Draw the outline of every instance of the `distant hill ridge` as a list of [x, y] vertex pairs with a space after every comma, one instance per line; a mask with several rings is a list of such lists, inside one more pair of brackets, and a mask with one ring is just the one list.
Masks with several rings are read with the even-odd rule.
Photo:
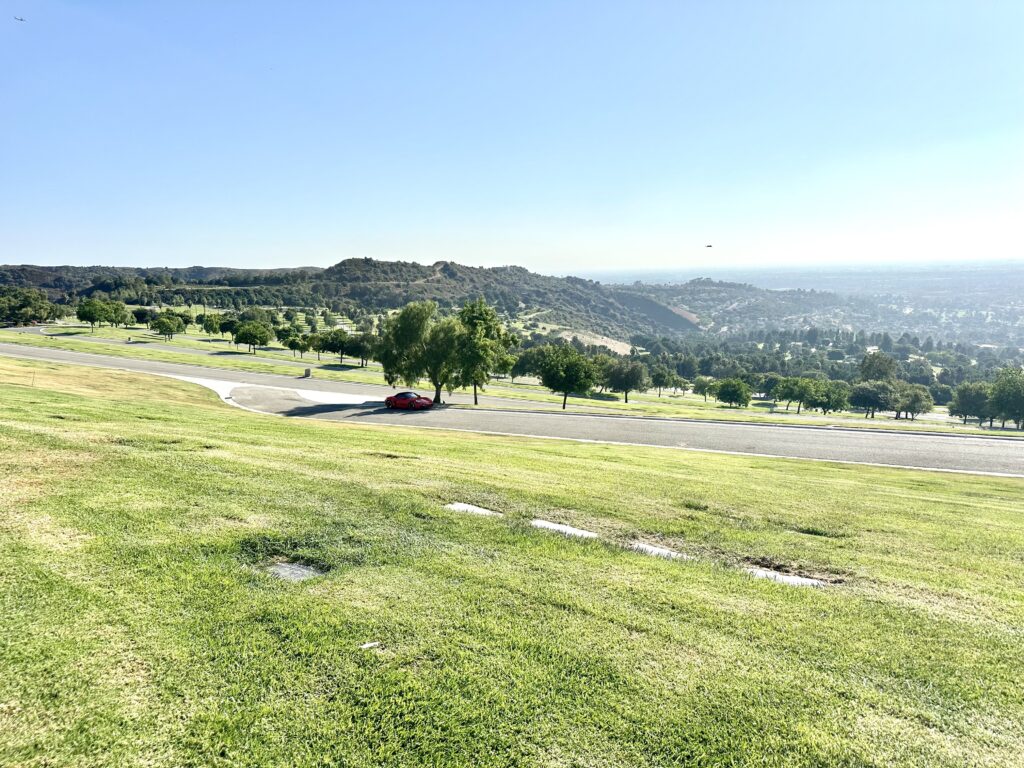
[[527, 330], [570, 330], [626, 342], [636, 335], [674, 335], [697, 332], [728, 334], [774, 329], [795, 330], [813, 327], [896, 332], [1019, 346], [1024, 325], [1024, 305], [1013, 279], [967, 281], [963, 299], [960, 294], [916, 300], [897, 295], [842, 295], [826, 291], [802, 289], [771, 290], [743, 283], [699, 278], [676, 284], [603, 284], [590, 279], [541, 275], [518, 266], [474, 267], [445, 261], [428, 264], [358, 258], [345, 260], [327, 268], [242, 269], [196, 266], [187, 268], [0, 266], [0, 285], [43, 288], [54, 300], [70, 301], [81, 296], [104, 295], [130, 303], [199, 304], [219, 308], [239, 308], [254, 304], [270, 306], [327, 306], [344, 313], [385, 312], [415, 300], [432, 299], [448, 309], [481, 296]]
[[203, 303], [213, 306], [235, 306], [243, 304], [325, 305], [351, 303], [373, 312], [392, 309], [414, 300], [433, 300], [444, 306], [458, 306], [481, 295], [513, 319], [529, 316], [546, 326], [563, 327], [624, 340], [637, 333], [674, 334], [699, 330], [698, 325], [655, 299], [581, 278], [544, 276], [518, 266], [472, 267], [442, 260], [427, 266], [419, 263], [358, 258], [345, 260], [325, 269], [313, 268], [251, 270], [201, 266], [182, 268], [0, 266], [0, 284], [42, 288], [53, 298], [67, 300], [100, 292], [133, 303], [173, 302], [176, 295], [189, 303]]

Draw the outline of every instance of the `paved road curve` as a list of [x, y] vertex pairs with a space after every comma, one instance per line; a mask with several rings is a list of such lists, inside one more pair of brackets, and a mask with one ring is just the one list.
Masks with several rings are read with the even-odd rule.
[[[390, 412], [381, 407], [380, 399], [391, 390], [381, 386], [291, 378], [186, 365], [116, 358], [69, 351], [0, 344], [0, 354], [32, 359], [115, 368], [149, 373], [235, 382], [230, 398], [238, 405], [263, 412], [287, 416], [411, 426], [692, 449], [978, 473], [989, 473], [1024, 477], [1024, 439], [885, 432], [840, 428], [789, 426], [547, 412], [530, 412], [490, 409], [443, 408], [417, 413]], [[322, 402], [332, 392], [366, 397], [365, 402], [343, 404]]]

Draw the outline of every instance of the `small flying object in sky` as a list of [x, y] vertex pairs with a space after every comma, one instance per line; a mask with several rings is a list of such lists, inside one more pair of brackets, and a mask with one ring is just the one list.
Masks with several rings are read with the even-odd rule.
[[711, 244], [708, 244], [704, 247], [709, 248], [713, 247], [712, 246]]
[[14, 16], [14, 19], [19, 22], [26, 22], [26, 19], [22, 17], [18, 16]]

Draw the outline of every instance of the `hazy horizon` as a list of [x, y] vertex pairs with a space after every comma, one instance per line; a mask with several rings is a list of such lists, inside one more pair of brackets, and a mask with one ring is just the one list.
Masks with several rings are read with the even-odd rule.
[[267, 3], [81, 4], [5, 2], [0, 41], [9, 118], [0, 123], [0, 263], [53, 265], [282, 267], [327, 266], [348, 257], [484, 265], [517, 264], [545, 274], [581, 274], [626, 268], [647, 271], [904, 264], [1024, 261], [1024, 58], [1018, 53], [1024, 6], [1010, 2], [970, 5], [930, 2], [864, 7], [827, 3], [681, 5], [668, 3], [483, 6], [459, 3], [378, 7], [309, 2], [296, 11]]

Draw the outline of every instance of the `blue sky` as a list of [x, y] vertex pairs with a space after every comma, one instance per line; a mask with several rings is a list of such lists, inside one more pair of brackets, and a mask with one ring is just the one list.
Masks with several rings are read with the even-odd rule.
[[430, 262], [441, 259], [484, 265], [517, 263], [547, 273], [649, 268], [1024, 259], [1024, 2], [529, 2], [148, 2], [0, 0], [0, 263], [273, 266], [325, 265], [358, 256]]

